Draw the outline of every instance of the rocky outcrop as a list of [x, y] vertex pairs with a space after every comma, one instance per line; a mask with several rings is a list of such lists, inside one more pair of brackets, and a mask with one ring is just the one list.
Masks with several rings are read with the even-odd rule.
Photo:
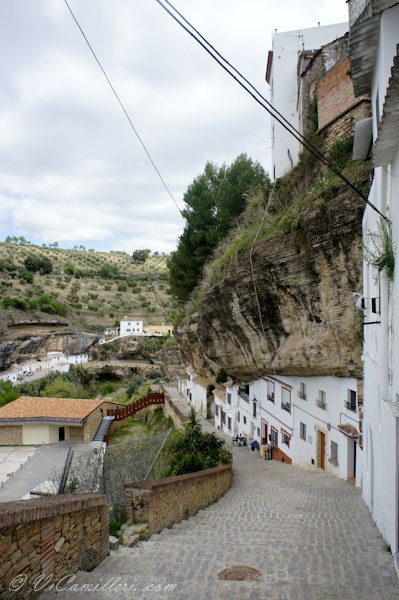
[[48, 352], [62, 352], [67, 355], [82, 354], [89, 352], [90, 348], [99, 340], [99, 335], [81, 332], [64, 331], [60, 332], [44, 333], [33, 335], [30, 333], [22, 333], [13, 339], [0, 344], [0, 369], [7, 369], [13, 364], [45, 357]]
[[351, 358], [356, 362], [358, 372], [361, 376], [361, 314], [355, 307], [350, 292], [362, 290], [362, 256], [361, 223], [364, 204], [359, 198], [349, 197], [347, 190], [342, 189], [332, 200], [317, 203], [302, 216], [297, 226], [289, 233], [278, 232], [257, 244], [252, 253], [253, 277], [248, 253], [238, 255], [231, 263], [218, 282], [208, 290], [197, 312], [188, 317], [175, 331], [186, 364], [191, 363], [199, 374], [216, 375], [222, 368], [231, 377], [242, 380], [250, 380], [266, 373], [307, 376], [326, 375], [348, 376], [347, 364]]

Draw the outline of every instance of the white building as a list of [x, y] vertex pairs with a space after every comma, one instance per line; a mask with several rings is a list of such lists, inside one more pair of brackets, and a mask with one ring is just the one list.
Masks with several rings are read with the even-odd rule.
[[362, 388], [354, 378], [322, 377], [300, 378], [300, 377], [272, 376], [263, 377], [250, 383], [228, 383], [222, 388], [215, 389], [215, 426], [232, 436], [241, 435], [248, 440], [257, 440], [261, 447], [268, 444], [272, 447], [271, 458], [310, 469], [320, 469], [333, 475], [361, 485], [362, 465]]
[[[373, 148], [374, 178], [368, 200], [391, 221], [391, 226], [369, 205], [365, 207], [363, 226], [364, 244], [379, 261], [381, 270], [374, 269], [372, 257], [366, 255], [364, 263], [364, 425], [364, 453], [362, 486], [363, 496], [379, 529], [392, 550], [398, 571], [399, 533], [399, 346], [398, 322], [399, 282], [398, 269], [399, 225], [399, 7], [395, 0], [349, 0], [350, 31], [350, 53], [352, 77], [356, 95], [370, 93], [372, 102]], [[384, 265], [389, 264], [390, 250], [395, 259], [394, 279]], [[392, 242], [382, 243], [382, 234], [391, 228]]]
[[214, 415], [214, 397], [213, 393], [215, 386], [211, 380], [207, 378], [199, 376], [191, 366], [187, 370], [187, 378], [179, 380], [179, 390], [182, 395], [186, 395], [188, 402], [196, 411], [206, 418], [209, 418]]
[[[341, 23], [332, 25], [282, 32], [273, 34], [272, 49], [268, 54], [266, 80], [270, 87], [270, 101], [283, 117], [297, 129], [299, 129], [299, 122], [297, 102], [298, 92], [298, 83], [297, 72], [299, 55], [305, 50], [317, 50], [322, 46], [344, 35], [348, 29], [348, 23]], [[285, 129], [273, 119], [271, 123], [272, 163], [271, 175], [273, 179], [278, 178], [291, 169], [297, 162], [298, 154], [301, 149], [299, 142]]]
[[143, 336], [143, 323], [141, 320], [137, 320], [132, 318], [124, 317], [120, 322], [120, 337], [129, 336]]

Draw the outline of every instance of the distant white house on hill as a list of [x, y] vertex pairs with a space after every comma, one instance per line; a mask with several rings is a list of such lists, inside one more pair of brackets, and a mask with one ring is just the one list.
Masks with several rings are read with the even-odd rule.
[[143, 321], [134, 319], [126, 316], [120, 321], [120, 337], [131, 336], [143, 336]]

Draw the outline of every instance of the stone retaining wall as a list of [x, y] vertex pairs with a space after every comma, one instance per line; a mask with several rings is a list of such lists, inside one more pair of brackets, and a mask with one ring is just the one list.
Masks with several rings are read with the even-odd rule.
[[104, 496], [75, 494], [48, 498], [0, 503], [0, 555], [2, 559], [0, 566], [0, 599], [5, 600], [17, 600], [37, 597], [44, 588], [46, 578], [54, 584], [65, 576], [73, 574], [80, 570], [91, 570], [108, 555], [109, 549], [108, 515], [109, 511]]
[[216, 501], [230, 488], [232, 481], [232, 464], [181, 476], [146, 482], [139, 482], [125, 485], [125, 492], [126, 508], [128, 521], [136, 523], [147, 523], [150, 535], [181, 521]]
[[187, 416], [180, 412], [178, 408], [174, 405], [172, 400], [169, 397], [165, 391], [165, 401], [163, 405], [163, 410], [165, 418], [171, 417], [176, 428], [180, 430], [184, 428], [184, 423], [187, 422]]

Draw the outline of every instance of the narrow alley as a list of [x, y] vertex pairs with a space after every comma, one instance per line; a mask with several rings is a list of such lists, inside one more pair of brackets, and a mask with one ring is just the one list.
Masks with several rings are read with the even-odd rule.
[[399, 588], [391, 554], [373, 522], [357, 488], [344, 481], [318, 472], [310, 472], [283, 463], [263, 460], [258, 453], [252, 454], [247, 447], [234, 447], [234, 476], [232, 488], [215, 504], [133, 548], [122, 548], [113, 553], [90, 573], [80, 573], [61, 584], [57, 593], [53, 590], [42, 593], [41, 600], [87, 599], [89, 590], [95, 592], [94, 598], [114, 599], [183, 598], [190, 600], [228, 599], [253, 600], [344, 600], [390, 600], [399, 598]]

